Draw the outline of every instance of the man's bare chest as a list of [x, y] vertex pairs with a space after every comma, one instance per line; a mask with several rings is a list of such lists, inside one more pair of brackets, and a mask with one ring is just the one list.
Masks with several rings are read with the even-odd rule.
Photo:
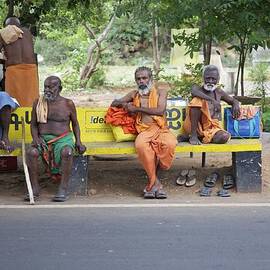
[[142, 96], [140, 99], [140, 103], [142, 108], [148, 108], [149, 106], [149, 96]]
[[62, 122], [69, 121], [70, 119], [70, 114], [71, 114], [69, 110], [65, 106], [61, 106], [51, 105], [53, 106], [48, 106], [48, 120], [51, 121]]

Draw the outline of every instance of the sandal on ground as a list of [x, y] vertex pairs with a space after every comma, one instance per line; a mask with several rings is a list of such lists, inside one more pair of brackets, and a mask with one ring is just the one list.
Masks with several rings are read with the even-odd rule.
[[223, 182], [223, 189], [230, 189], [234, 187], [235, 183], [234, 184], [234, 179], [232, 175], [224, 175]]
[[163, 189], [164, 188], [161, 187], [157, 188], [157, 189], [155, 193], [155, 198], [158, 199], [166, 199], [167, 198], [167, 194], [166, 193]]
[[155, 199], [155, 195], [156, 196], [154, 191], [145, 191], [143, 197], [144, 195], [144, 199]]
[[[30, 198], [29, 194], [26, 194], [24, 198], [24, 201], [30, 202]], [[34, 200], [37, 201], [39, 199], [39, 195], [33, 195]]]
[[152, 187], [148, 192], [146, 187], [143, 192], [145, 193], [143, 195], [144, 199], [155, 199], [156, 197], [156, 193], [154, 187]]
[[217, 196], [222, 197], [230, 197], [231, 196], [229, 192], [227, 191], [229, 190], [222, 189], [221, 190], [217, 192]]
[[185, 185], [185, 184], [187, 180], [187, 176], [189, 172], [188, 170], [182, 170], [178, 176], [176, 180], [176, 184], [179, 185]]
[[65, 202], [68, 198], [66, 191], [63, 189], [59, 189], [59, 190], [55, 196], [54, 196], [52, 200], [55, 202]]
[[212, 192], [212, 189], [208, 187], [203, 187], [200, 191], [200, 196], [205, 197], [210, 197]]
[[204, 184], [205, 187], [209, 187], [211, 188], [215, 186], [217, 179], [218, 181], [219, 175], [217, 172], [214, 172], [212, 173], [208, 176], [207, 177]]
[[196, 171], [194, 170], [189, 170], [187, 177], [187, 179], [185, 183], [185, 186], [188, 187], [194, 186], [196, 183]]

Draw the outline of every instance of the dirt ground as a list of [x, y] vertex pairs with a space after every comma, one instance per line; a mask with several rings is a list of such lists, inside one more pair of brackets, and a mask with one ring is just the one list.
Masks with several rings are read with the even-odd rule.
[[[234, 189], [230, 191], [232, 196], [231, 198], [218, 198], [215, 194], [220, 189], [222, 180], [224, 174], [231, 173], [231, 153], [213, 153], [207, 154], [205, 168], [201, 168], [201, 154], [194, 154], [194, 158], [190, 158], [188, 154], [177, 154], [172, 167], [169, 171], [163, 171], [160, 176], [163, 185], [168, 194], [168, 201], [173, 202], [204, 202], [209, 198], [201, 198], [198, 194], [199, 189], [202, 187], [205, 179], [211, 172], [216, 171], [221, 175], [212, 193], [211, 201], [229, 200], [250, 202], [254, 200], [262, 202], [270, 201], [270, 133], [263, 133], [262, 139], [263, 145], [262, 159], [263, 189], [262, 194], [242, 194], [236, 193]], [[70, 203], [98, 203], [145, 202], [142, 198], [142, 191], [147, 181], [147, 176], [135, 156], [118, 156], [109, 160], [99, 157], [95, 158], [91, 157], [89, 164], [89, 169], [88, 190], [89, 196], [84, 197], [80, 196], [71, 196]], [[18, 170], [14, 172], [2, 172], [0, 175], [0, 204], [19, 203], [23, 203], [22, 199], [26, 191], [23, 168], [21, 158], [18, 158]], [[126, 93], [126, 89], [115, 91], [103, 91], [89, 95], [84, 93], [72, 97], [76, 105], [83, 106], [108, 106], [115, 97], [119, 97]], [[42, 169], [40, 172], [41, 176], [40, 181], [42, 189], [42, 194], [40, 203], [49, 203], [57, 188], [57, 183], [54, 183], [44, 175]], [[197, 182], [195, 186], [188, 188], [184, 186], [178, 186], [175, 182], [180, 170], [194, 168], [196, 171]]]

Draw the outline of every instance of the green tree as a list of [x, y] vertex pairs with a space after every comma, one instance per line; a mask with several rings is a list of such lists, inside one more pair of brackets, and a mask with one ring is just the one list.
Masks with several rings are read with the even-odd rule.
[[269, 18], [270, 2], [261, 0], [230, 0], [220, 6], [222, 11], [218, 13], [218, 18], [224, 22], [226, 26], [224, 29], [226, 29], [227, 38], [233, 45], [228, 49], [233, 49], [239, 54], [239, 60], [236, 84], [235, 87], [235, 95], [238, 95], [238, 83], [240, 78], [241, 94], [244, 97], [244, 72], [247, 55], [260, 46], [266, 48], [269, 44], [269, 38], [270, 20]]

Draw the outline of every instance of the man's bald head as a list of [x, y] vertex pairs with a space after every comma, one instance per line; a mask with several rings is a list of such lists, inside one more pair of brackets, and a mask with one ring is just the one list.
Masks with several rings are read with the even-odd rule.
[[55, 76], [50, 76], [46, 78], [44, 82], [44, 96], [47, 101], [51, 102], [56, 100], [60, 93], [62, 89], [61, 81], [59, 77]]
[[213, 92], [218, 86], [218, 84], [220, 77], [218, 68], [214, 65], [208, 65], [204, 67], [203, 74], [204, 85], [203, 87], [206, 91], [210, 91]]
[[216, 72], [216, 73], [218, 77], [218, 81], [220, 77], [220, 76], [218, 67], [214, 65], [206, 65], [203, 70], [203, 78], [205, 78], [207, 73], [208, 74], [211, 72]]
[[20, 26], [21, 24], [20, 25], [20, 20], [15, 16], [10, 16], [12, 17], [8, 17], [5, 21], [5, 26], [9, 25], [13, 25]]
[[57, 76], [53, 76], [55, 75], [51, 76], [50, 76], [46, 78], [45, 82], [47, 81], [52, 82], [52, 83], [57, 85], [58, 86], [60, 91], [62, 90], [62, 84], [61, 79]]

